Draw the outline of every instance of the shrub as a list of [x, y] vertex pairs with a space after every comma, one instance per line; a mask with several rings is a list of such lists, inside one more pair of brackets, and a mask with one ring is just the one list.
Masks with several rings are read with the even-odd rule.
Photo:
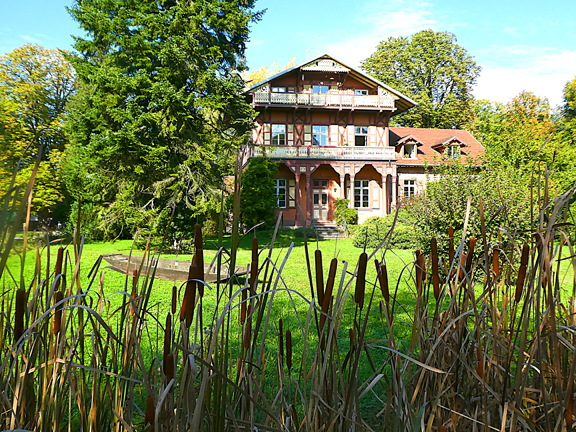
[[[362, 248], [366, 247], [372, 249], [378, 247], [390, 230], [394, 222], [395, 214], [391, 214], [384, 217], [379, 217], [375, 216], [368, 219], [354, 230], [353, 243], [355, 247]], [[400, 210], [398, 216], [390, 242], [390, 247], [402, 249], [410, 249], [416, 247], [418, 237], [416, 233], [418, 231], [413, 220], [405, 210]]]
[[358, 213], [357, 209], [351, 208], [348, 207], [349, 203], [349, 199], [336, 199], [334, 202], [335, 207], [334, 214], [335, 221], [340, 225], [342, 225], [342, 220], [346, 221], [346, 225], [356, 225], [358, 222]]

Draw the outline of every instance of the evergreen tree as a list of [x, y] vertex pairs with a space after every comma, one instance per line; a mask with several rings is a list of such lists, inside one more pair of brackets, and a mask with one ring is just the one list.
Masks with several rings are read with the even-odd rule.
[[77, 37], [74, 47], [79, 55], [71, 58], [81, 83], [79, 95], [71, 106], [67, 128], [71, 143], [64, 162], [68, 184], [77, 196], [96, 204], [106, 235], [115, 235], [152, 222], [161, 208], [186, 206], [198, 215], [220, 185], [222, 175], [230, 171], [239, 144], [245, 140], [250, 127], [251, 111], [241, 93], [243, 85], [239, 74], [244, 68], [244, 53], [251, 21], [258, 19], [259, 14], [252, 12], [254, 0], [203, 0], [192, 2], [181, 2], [170, 0], [83, 0], [68, 10], [86, 33], [86, 38]]

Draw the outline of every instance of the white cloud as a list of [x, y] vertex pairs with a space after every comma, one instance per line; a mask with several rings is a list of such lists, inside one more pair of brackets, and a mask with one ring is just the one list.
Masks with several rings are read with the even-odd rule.
[[36, 38], [26, 35], [20, 35], [20, 38], [24, 39], [26, 42], [35, 43], [41, 43], [39, 42], [41, 41]]
[[576, 75], [576, 51], [557, 50], [549, 48], [512, 47], [500, 47], [502, 52], [517, 56], [517, 62], [510, 61], [504, 66], [491, 65], [483, 67], [478, 83], [474, 92], [476, 98], [483, 99], [505, 103], [524, 90], [530, 91], [541, 97], [546, 96], [553, 107], [562, 103], [562, 96], [564, 85]]

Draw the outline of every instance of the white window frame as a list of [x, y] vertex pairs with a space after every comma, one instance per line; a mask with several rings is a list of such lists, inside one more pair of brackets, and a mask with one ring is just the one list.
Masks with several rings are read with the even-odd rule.
[[448, 158], [455, 159], [459, 159], [461, 154], [459, 145], [450, 145], [446, 147], [446, 153], [448, 157]]
[[[404, 144], [403, 154], [403, 158], [406, 159], [416, 159], [417, 145], [414, 143], [407, 143], [409, 144]], [[409, 148], [411, 148], [411, 151], [408, 151]]]
[[354, 180], [354, 208], [370, 208], [370, 180]]
[[[354, 145], [357, 146], [368, 146], [369, 141], [368, 138], [368, 127], [366, 126], [355, 126], [354, 130], [355, 132], [355, 138]], [[358, 145], [357, 142], [356, 138], [360, 138], [361, 137], [365, 138], [364, 139], [364, 145]]]
[[271, 92], [274, 93], [285, 93], [287, 92], [287, 88], [284, 86], [275, 86], [271, 87]]
[[287, 198], [286, 194], [287, 184], [287, 179], [274, 179], [275, 185], [274, 194], [277, 199], [278, 208], [286, 208]]
[[274, 145], [286, 145], [286, 125], [282, 124], [272, 124], [271, 127], [271, 144]]
[[[312, 145], [325, 146], [329, 146], [329, 127], [326, 125], [312, 125]], [[315, 142], [318, 136], [319, 139], [317, 145]], [[319, 129], [322, 128], [322, 130]]]
[[412, 179], [407, 179], [403, 181], [403, 198], [408, 199], [414, 197], [416, 194], [416, 180]]
[[[312, 88], [312, 93], [315, 94], [328, 94], [329, 88], [329, 86], [325, 85], [313, 85]], [[325, 88], [325, 91], [320, 91], [322, 90], [324, 90]], [[315, 91], [317, 90], [321, 90], [319, 91]]]

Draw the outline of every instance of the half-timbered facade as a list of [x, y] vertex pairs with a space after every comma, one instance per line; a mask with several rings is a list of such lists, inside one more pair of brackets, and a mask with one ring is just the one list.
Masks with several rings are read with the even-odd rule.
[[307, 223], [333, 221], [334, 200], [340, 197], [350, 199], [350, 206], [358, 209], [360, 223], [372, 216], [381, 216], [390, 213], [402, 198], [412, 196], [425, 187], [424, 165], [433, 163], [441, 157], [463, 158], [478, 155], [483, 148], [467, 131], [389, 127], [390, 118], [417, 105], [411, 99], [376, 79], [337, 60], [326, 53], [314, 59], [280, 73], [249, 88], [247, 92], [257, 113], [252, 138], [251, 157], [270, 157], [280, 161], [275, 188], [279, 207], [287, 224], [301, 225], [303, 219]]

